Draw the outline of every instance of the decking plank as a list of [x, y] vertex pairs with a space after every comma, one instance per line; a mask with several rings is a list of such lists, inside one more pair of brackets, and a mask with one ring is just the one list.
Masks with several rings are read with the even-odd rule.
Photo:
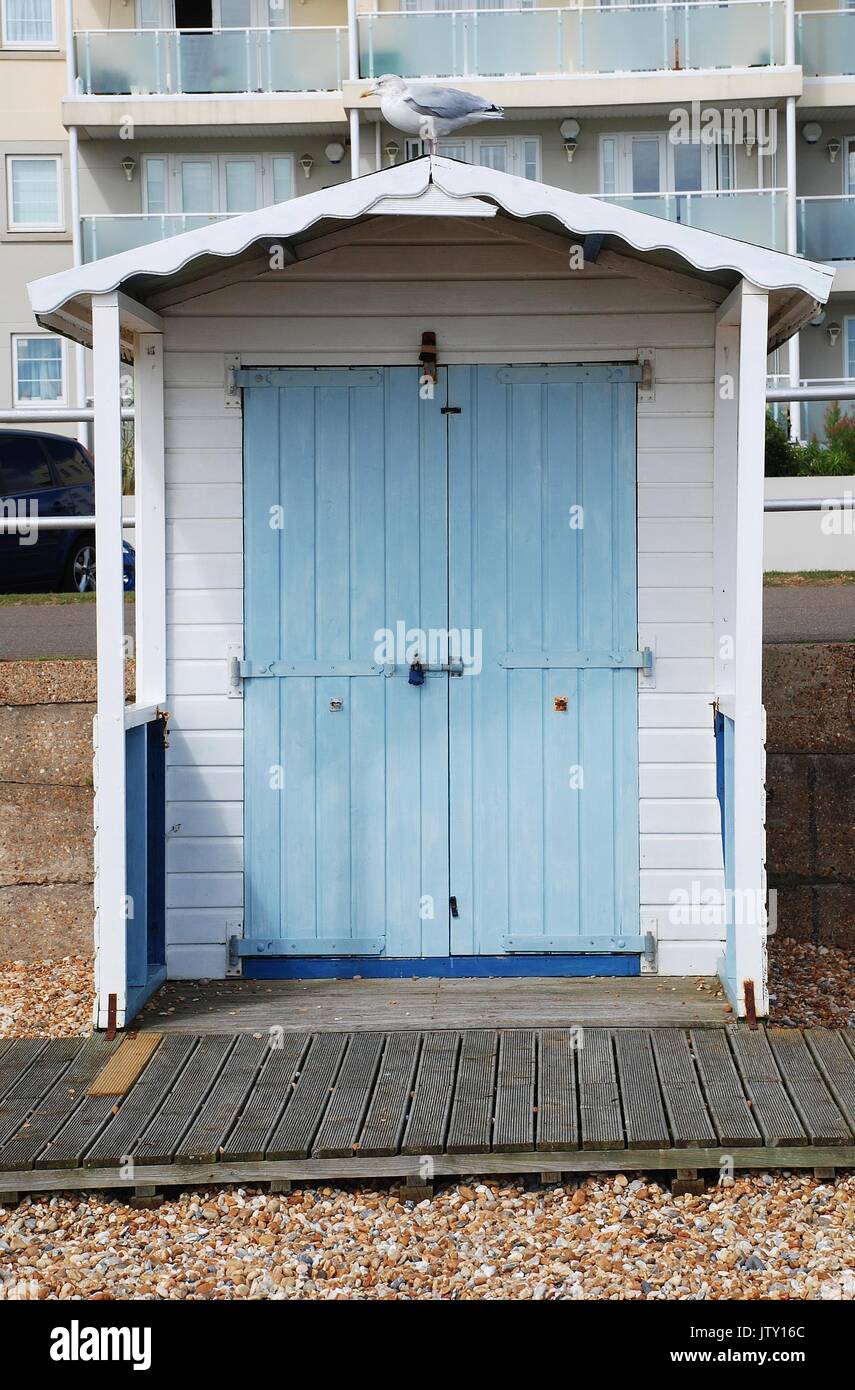
[[704, 1147], [716, 1141], [716, 1135], [705, 1104], [685, 1029], [654, 1029], [651, 1034], [653, 1050], [658, 1070], [661, 1090], [672, 1138], [676, 1147]]
[[707, 1106], [720, 1143], [728, 1148], [754, 1145], [760, 1137], [730, 1051], [724, 1030], [692, 1030], [690, 1036]]
[[474, 1153], [489, 1152], [491, 1147], [498, 1039], [498, 1033], [493, 1030], [467, 1030], [463, 1034], [446, 1147], [448, 1153]]
[[82, 1037], [53, 1041], [44, 1049], [8, 1091], [0, 1106], [0, 1145], [13, 1135], [65, 1072], [85, 1042]]
[[729, 1031], [729, 1039], [738, 1071], [752, 1103], [752, 1112], [767, 1145], [774, 1147], [808, 1143], [805, 1127], [796, 1113], [788, 1097], [764, 1031], [738, 1027]]
[[813, 1145], [846, 1144], [850, 1137], [849, 1128], [827, 1087], [800, 1032], [792, 1028], [770, 1028], [767, 1034], [771, 1049], [793, 1106], [806, 1129]]
[[451, 1031], [428, 1032], [424, 1035], [412, 1102], [400, 1152], [409, 1155], [435, 1155], [443, 1152], [453, 1099], [460, 1038], [459, 1033]]
[[203, 1105], [235, 1044], [238, 1035], [210, 1034], [201, 1038], [151, 1122], [143, 1132], [135, 1147], [133, 1156], [137, 1164], [146, 1165], [170, 1162]]
[[581, 1045], [577, 1055], [577, 1071], [579, 1090], [580, 1124], [582, 1148], [591, 1150], [624, 1148], [624, 1140], [619, 1089], [614, 1060], [611, 1034], [606, 1028], [584, 1029]]
[[193, 1034], [165, 1034], [159, 1047], [121, 1105], [119, 1111], [86, 1152], [83, 1159], [83, 1167], [100, 1168], [118, 1164], [133, 1153], [134, 1146], [157, 1112], [159, 1107], [175, 1084], [181, 1071], [198, 1040]]
[[307, 1158], [312, 1151], [312, 1144], [330, 1099], [331, 1092], [350, 1038], [348, 1034], [315, 1034], [299, 1074], [296, 1087], [282, 1117], [269, 1141], [266, 1157], [270, 1159]]
[[815, 1028], [805, 1032], [806, 1043], [838, 1106], [846, 1118], [851, 1131], [855, 1136], [855, 1062], [839, 1033], [831, 1030]]
[[331, 1097], [312, 1147], [313, 1155], [319, 1157], [337, 1157], [351, 1155], [355, 1152], [371, 1098], [385, 1039], [383, 1033], [365, 1033], [352, 1036], [344, 1062], [334, 1084]]
[[56, 1137], [75, 1110], [85, 1099], [85, 1090], [119, 1045], [118, 1038], [109, 1042], [102, 1032], [87, 1038], [72, 1062], [18, 1130], [0, 1149], [0, 1166], [5, 1170], [25, 1170], [34, 1167], [36, 1159]]
[[175, 1161], [181, 1163], [216, 1161], [221, 1146], [236, 1122], [269, 1049], [269, 1039], [248, 1034], [240, 1034], [237, 1040], [191, 1127], [182, 1139], [175, 1151]]
[[375, 1088], [358, 1144], [359, 1153], [365, 1157], [389, 1156], [398, 1152], [407, 1116], [419, 1054], [421, 1034], [409, 1032], [392, 1034], [387, 1039]]
[[534, 1146], [536, 1063], [536, 1033], [531, 1030], [505, 1029], [500, 1033], [493, 1140], [493, 1147], [496, 1151], [519, 1152], [531, 1150]]
[[229, 1162], [259, 1160], [264, 1157], [269, 1139], [294, 1091], [297, 1075], [311, 1037], [305, 1033], [289, 1033], [282, 1036], [281, 1045], [270, 1049], [262, 1069], [237, 1125], [222, 1146], [222, 1159]]
[[2, 1101], [8, 1091], [19, 1081], [26, 1070], [48, 1046], [47, 1039], [14, 1039], [9, 1042], [8, 1046], [0, 1058], [0, 1101]]
[[664, 1148], [669, 1143], [669, 1132], [662, 1101], [652, 1049], [649, 1030], [629, 1029], [616, 1029], [614, 1035], [619, 1085], [621, 1091], [627, 1146], [632, 1149]]
[[537, 1149], [545, 1151], [577, 1148], [579, 1141], [579, 1131], [577, 1110], [576, 1055], [578, 1042], [584, 1035], [573, 1030], [561, 1029], [546, 1029], [540, 1034], [537, 1103]]

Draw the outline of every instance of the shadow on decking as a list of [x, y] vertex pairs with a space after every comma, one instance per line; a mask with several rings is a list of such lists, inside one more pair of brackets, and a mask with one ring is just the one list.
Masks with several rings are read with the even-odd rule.
[[715, 978], [649, 977], [615, 979], [548, 978], [359, 980], [264, 980], [170, 981], [157, 993], [134, 1022], [135, 1029], [241, 1032], [277, 1027], [292, 1032], [455, 1029], [492, 1027], [521, 1028], [588, 1026], [629, 1027], [719, 1027], [731, 1017], [721, 989]]

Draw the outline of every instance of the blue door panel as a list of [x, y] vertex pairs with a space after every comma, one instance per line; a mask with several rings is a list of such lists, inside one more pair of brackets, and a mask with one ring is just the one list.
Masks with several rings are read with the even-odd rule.
[[[245, 373], [246, 658], [254, 663], [315, 663], [315, 673], [253, 678], [246, 681], [246, 936], [285, 943], [281, 952], [313, 960], [341, 954], [405, 959], [507, 955], [510, 937], [527, 954], [572, 950], [573, 938], [638, 937], [637, 679], [634, 665], [619, 666], [637, 647], [635, 552], [635, 387], [624, 369], [479, 367], [441, 369], [434, 399], [421, 400], [413, 368]], [[417, 644], [417, 630], [460, 630], [482, 659], [477, 672], [459, 677], [431, 669], [420, 687], [408, 684], [406, 659], [396, 650], [394, 674], [348, 675], [341, 663], [377, 664], [377, 640], [400, 625]], [[459, 915], [448, 917], [449, 894], [456, 898]], [[589, 668], [575, 658], [599, 653]]]

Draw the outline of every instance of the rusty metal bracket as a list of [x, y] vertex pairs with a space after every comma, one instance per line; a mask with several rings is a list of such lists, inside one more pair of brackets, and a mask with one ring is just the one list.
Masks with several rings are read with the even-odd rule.
[[169, 748], [169, 731], [168, 726], [171, 715], [169, 711], [158, 707], [157, 712], [157, 718], [162, 722], [162, 736], [164, 749]]
[[758, 1029], [758, 1023], [756, 1010], [755, 989], [753, 980], [748, 979], [743, 982], [743, 986], [746, 1016], [747, 1023], [750, 1030], [755, 1031]]
[[107, 1041], [115, 1038], [117, 1030], [117, 995], [111, 992], [108, 996], [108, 1012], [106, 1034]]
[[427, 378], [436, 384], [437, 379], [437, 345], [435, 332], [425, 330], [422, 334], [421, 347], [419, 358], [422, 369], [422, 378]]

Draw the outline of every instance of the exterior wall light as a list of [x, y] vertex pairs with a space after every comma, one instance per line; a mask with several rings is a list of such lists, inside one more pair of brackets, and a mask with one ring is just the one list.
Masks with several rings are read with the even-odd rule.
[[384, 153], [390, 165], [395, 165], [400, 151], [399, 146], [396, 142], [391, 141], [384, 146]]
[[133, 158], [129, 156], [122, 160], [121, 166], [129, 183], [133, 178], [137, 167], [137, 161]]
[[840, 323], [832, 322], [827, 325], [826, 331], [830, 346], [834, 347], [839, 339], [841, 331]]
[[571, 164], [578, 145], [578, 138], [581, 129], [580, 124], [575, 118], [567, 118], [561, 122], [559, 130], [563, 140], [563, 147], [568, 159]]
[[337, 165], [342, 161], [345, 153], [345, 147], [340, 143], [336, 142], [332, 142], [325, 147], [325, 156], [330, 164]]
[[299, 162], [306, 178], [308, 179], [314, 164], [314, 158], [310, 155], [306, 154], [301, 157], [300, 158]]
[[831, 163], [835, 162], [841, 150], [841, 142], [838, 138], [834, 137], [827, 142], [826, 147], [826, 152]]
[[822, 133], [822, 128], [820, 124], [816, 122], [807, 122], [802, 127], [802, 136], [806, 143], [810, 145], [815, 145], [821, 137]]

